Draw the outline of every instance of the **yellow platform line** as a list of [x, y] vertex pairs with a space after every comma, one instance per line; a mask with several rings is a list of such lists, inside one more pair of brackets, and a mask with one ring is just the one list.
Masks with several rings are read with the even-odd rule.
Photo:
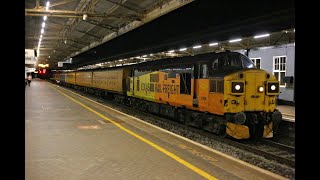
[[217, 180], [218, 179], [197, 167], [184, 160], [178, 156], [170, 152], [156, 144], [150, 141], [135, 133], [124, 127], [118, 123], [108, 118], [96, 111], [87, 106], [71, 97], [59, 90], [49, 85], [51, 87], [57, 90], [57, 91], [83, 107], [94, 113], [104, 119], [112, 123], [116, 126], [140, 140], [151, 146], [161, 152], [185, 166], [193, 171], [207, 179], [213, 180]]

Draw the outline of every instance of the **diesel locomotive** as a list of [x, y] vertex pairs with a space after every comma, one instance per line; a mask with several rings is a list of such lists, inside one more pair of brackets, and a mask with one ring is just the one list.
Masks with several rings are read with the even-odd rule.
[[276, 108], [276, 101], [279, 94], [279, 83], [275, 76], [267, 71], [255, 68], [253, 62], [246, 56], [240, 53], [227, 51], [216, 53], [209, 53], [193, 56], [178, 57], [146, 62], [133, 65], [67, 72], [58, 72], [54, 73], [53, 78], [56, 82], [105, 97], [111, 98], [116, 101], [150, 113], [165, 117], [169, 119], [225, 136], [230, 136], [236, 139], [245, 139], [272, 138], [276, 132], [279, 124], [282, 119], [282, 115]]

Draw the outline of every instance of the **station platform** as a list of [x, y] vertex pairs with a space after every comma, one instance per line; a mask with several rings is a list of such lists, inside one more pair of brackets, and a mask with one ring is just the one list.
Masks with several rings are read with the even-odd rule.
[[84, 180], [129, 179], [149, 180], [154, 179], [174, 179], [178, 180], [210, 179], [286, 179], [283, 177], [241, 161], [208, 147], [202, 145], [142, 121], [136, 118], [110, 108], [58, 86], [39, 79], [34, 79], [29, 87], [25, 88], [25, 179], [35, 180], [70, 179]]
[[294, 124], [295, 120], [295, 106], [282, 105], [278, 105], [277, 108], [282, 114], [284, 122], [285, 121], [293, 122]]

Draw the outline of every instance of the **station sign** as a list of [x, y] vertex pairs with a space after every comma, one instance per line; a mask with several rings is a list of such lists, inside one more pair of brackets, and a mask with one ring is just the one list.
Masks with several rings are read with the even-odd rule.
[[25, 64], [36, 64], [37, 58], [35, 56], [35, 51], [32, 49], [25, 49]]
[[26, 68], [25, 72], [26, 70], [26, 73], [31, 73], [35, 71], [37, 69], [33, 68]]
[[38, 66], [44, 68], [45, 67], [49, 67], [49, 64], [38, 64]]

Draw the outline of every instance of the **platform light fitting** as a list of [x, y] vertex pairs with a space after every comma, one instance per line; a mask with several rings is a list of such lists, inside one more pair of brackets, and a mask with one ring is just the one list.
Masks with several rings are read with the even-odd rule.
[[45, 26], [45, 22], [42, 23], [42, 28], [46, 27]]
[[261, 34], [263, 35], [258, 35], [254, 36], [255, 39], [259, 38], [266, 37], [270, 36], [270, 34]]
[[175, 50], [171, 50], [167, 52], [172, 53], [175, 52], [173, 51]]
[[179, 51], [186, 51], [188, 49], [186, 48], [183, 48], [179, 49]]
[[218, 45], [217, 41], [216, 43], [210, 43], [209, 46], [214, 46]]
[[46, 10], [48, 10], [50, 5], [50, 3], [51, 2], [47, 1], [46, 6]]
[[237, 38], [239, 39], [234, 39], [229, 41], [230, 43], [234, 42], [238, 42], [242, 40], [241, 38]]
[[83, 20], [87, 20], [88, 16], [87, 14], [83, 14]]
[[44, 33], [44, 29], [42, 27], [41, 32], [42, 35]]
[[193, 46], [193, 49], [197, 49], [203, 47], [200, 45], [196, 45], [198, 46]]
[[44, 16], [43, 18], [45, 22], [47, 18], [47, 17], [48, 16]]

